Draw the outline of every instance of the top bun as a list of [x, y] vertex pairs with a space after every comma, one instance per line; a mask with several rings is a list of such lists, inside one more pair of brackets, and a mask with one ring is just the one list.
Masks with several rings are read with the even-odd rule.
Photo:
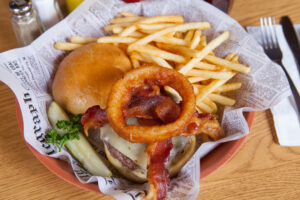
[[127, 71], [131, 69], [131, 65], [130, 61], [123, 51], [115, 46], [107, 44], [89, 44], [77, 49], [64, 58], [57, 71], [53, 82], [52, 89], [53, 96], [55, 101], [69, 112], [75, 115], [78, 114], [83, 113], [90, 107], [96, 105], [100, 105], [101, 108], [106, 108], [107, 101], [112, 85]]

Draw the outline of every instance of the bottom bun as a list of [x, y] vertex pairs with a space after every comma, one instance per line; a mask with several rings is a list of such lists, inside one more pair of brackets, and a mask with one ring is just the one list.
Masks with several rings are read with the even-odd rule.
[[[169, 160], [167, 164], [167, 168], [171, 177], [175, 176], [192, 156], [195, 150], [196, 144], [196, 137], [194, 136], [187, 136], [190, 140], [184, 148], [182, 153], [180, 153], [174, 156], [173, 159]], [[117, 159], [111, 154], [106, 145], [105, 146], [105, 152], [108, 159], [115, 168], [125, 177], [130, 180], [138, 183], [142, 183], [147, 181], [147, 170], [142, 168], [132, 170], [125, 166]]]

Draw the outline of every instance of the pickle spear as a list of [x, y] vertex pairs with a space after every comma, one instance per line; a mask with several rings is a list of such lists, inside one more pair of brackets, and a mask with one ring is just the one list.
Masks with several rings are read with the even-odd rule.
[[[82, 133], [79, 133], [79, 140], [77, 139], [70, 140], [65, 143], [65, 145], [72, 154], [82, 165], [87, 171], [93, 175], [106, 177], [110, 177], [112, 174], [111, 172], [104, 163], [88, 141]], [[52, 126], [56, 130], [58, 134], [62, 135], [66, 133], [66, 131], [61, 129], [58, 129], [56, 125], [59, 120], [65, 120], [69, 121], [70, 120], [68, 116], [65, 112], [57, 103], [53, 101], [50, 105], [47, 112], [48, 116], [48, 118]]]

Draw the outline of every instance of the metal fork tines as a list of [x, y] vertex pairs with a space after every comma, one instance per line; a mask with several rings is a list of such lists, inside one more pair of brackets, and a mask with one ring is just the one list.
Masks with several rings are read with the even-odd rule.
[[300, 97], [298, 92], [293, 82], [285, 68], [282, 64], [281, 59], [282, 61], [282, 53], [278, 44], [278, 41], [275, 26], [275, 17], [261, 17], [260, 20], [262, 39], [262, 45], [265, 52], [270, 59], [280, 65], [285, 73], [287, 77], [289, 83], [295, 100], [296, 106], [298, 110], [298, 114], [300, 114]]

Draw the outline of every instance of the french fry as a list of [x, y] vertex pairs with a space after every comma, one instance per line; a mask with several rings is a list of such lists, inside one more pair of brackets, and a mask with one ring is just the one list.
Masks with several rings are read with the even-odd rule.
[[150, 55], [143, 53], [133, 52], [132, 55], [134, 58], [140, 61], [148, 63], [153, 63], [153, 60]]
[[185, 74], [194, 67], [196, 63], [200, 62], [204, 57], [208, 55], [208, 53], [215, 49], [217, 47], [223, 42], [229, 38], [229, 31], [226, 31], [220, 35], [216, 38], [207, 44], [207, 46], [205, 46], [203, 50], [201, 50], [199, 54], [198, 54], [196, 58], [191, 59], [188, 63], [179, 70], [179, 72]]
[[135, 22], [143, 18], [144, 17], [136, 16], [130, 16], [128, 17], [124, 17], [120, 18], [120, 17], [112, 19], [109, 20], [110, 24], [119, 24], [131, 22]]
[[239, 56], [240, 55], [235, 55], [231, 60], [231, 62], [236, 63], [240, 63], [238, 62]]
[[126, 37], [110, 36], [103, 36], [105, 37], [101, 37], [96, 41], [99, 43], [131, 43], [137, 40], [137, 38], [130, 37]]
[[86, 37], [82, 36], [72, 36], [70, 39], [71, 43], [78, 44], [86, 44], [90, 43], [98, 41], [97, 40], [97, 38]]
[[198, 94], [199, 93], [199, 89], [198, 89], [197, 85], [193, 84], [193, 86], [194, 94]]
[[108, 25], [104, 26], [104, 30], [107, 32], [109, 32], [113, 31], [114, 28], [121, 28], [129, 26], [133, 24], [134, 23], [123, 23], [121, 24], [116, 24]]
[[131, 33], [127, 36], [131, 37], [140, 38], [145, 36], [146, 35], [140, 32], [136, 31]]
[[[124, 29], [120, 34], [121, 37], [127, 36], [131, 33], [137, 30], [138, 28], [138, 24], [149, 24], [165, 22], [183, 23], [184, 21], [182, 16], [178, 15], [160, 15], [162, 16], [146, 17], [145, 17], [140, 20], [136, 20], [137, 22], [137, 24], [134, 24]], [[133, 17], [126, 17], [129, 18], [135, 18]], [[124, 21], [127, 22], [132, 22], [130, 21]], [[111, 20], [110, 23], [112, 23]], [[153, 32], [153, 29], [152, 30]], [[155, 29], [154, 30], [155, 32]]]
[[193, 69], [186, 73], [187, 76], [193, 76], [205, 78], [220, 79], [224, 79], [226, 80], [233, 76], [233, 73], [231, 72], [212, 71], [203, 70]]
[[198, 84], [193, 84], [193, 86], [198, 88], [198, 92], [194, 94], [196, 94], [197, 95], [201, 89], [202, 90], [205, 86], [206, 88], [206, 85]]
[[229, 80], [231, 78], [233, 77], [230, 77], [230, 78], [221, 80], [219, 79], [214, 80], [203, 88], [201, 89], [196, 97], [196, 101], [197, 103], [202, 101], [206, 96], [214, 91], [219, 87]]
[[236, 55], [232, 52], [230, 52], [227, 56], [226, 54], [225, 60], [230, 60], [228, 61], [232, 60], [232, 58]]
[[[196, 106], [196, 111], [199, 113], [203, 113], [203, 111], [199, 108]], [[202, 135], [204, 135], [203, 133]]]
[[149, 35], [135, 42], [128, 47], [128, 52], [131, 52], [134, 48], [134, 46], [143, 45], [144, 45], [152, 41], [158, 37], [166, 34], [172, 32], [180, 31], [184, 31], [192, 29], [208, 29], [211, 27], [209, 23], [207, 22], [192, 22], [190, 23], [182, 24], [172, 27], [167, 28]]
[[242, 64], [236, 63], [231, 62], [225, 59], [224, 59], [214, 56], [207, 55], [206, 57], [205, 55], [205, 60], [209, 61], [211, 63], [222, 66], [223, 67], [236, 71], [240, 72], [245, 73], [247, 74], [250, 70], [250, 67], [247, 66]]
[[216, 113], [217, 111], [217, 105], [208, 97], [207, 97], [203, 100], [203, 104], [204, 103], [210, 107], [212, 108], [212, 113]]
[[216, 102], [223, 105], [230, 106], [234, 105], [236, 101], [233, 99], [217, 94], [208, 94], [208, 97], [215, 102]]
[[143, 53], [138, 54], [137, 52], [133, 52], [133, 54], [132, 54], [134, 58], [143, 62], [152, 63], [156, 64], [160, 66], [172, 69], [172, 66], [166, 61], [162, 58], [150, 55]]
[[183, 39], [183, 33], [181, 32], [175, 32], [175, 33], [174, 37], [179, 39]]
[[204, 47], [205, 46], [207, 45], [207, 37], [205, 36], [200, 36], [200, 45]]
[[163, 58], [164, 59], [176, 62], [181, 63], [185, 62], [185, 58], [182, 56], [171, 53], [160, 49], [151, 45], [139, 46], [140, 45], [134, 47], [135, 52], [136, 51], [146, 53], [154, 56]]
[[[235, 53], [233, 52], [231, 52], [227, 55], [226, 56], [224, 59], [229, 61], [233, 61], [231, 60], [235, 57]], [[219, 66], [221, 69], [221, 71], [230, 71], [230, 69], [225, 68], [221, 66]], [[214, 56], [213, 54], [212, 56]]]
[[191, 49], [195, 49], [197, 45], [198, 45], [200, 41], [201, 31], [200, 30], [196, 30], [189, 46]]
[[112, 32], [115, 34], [121, 33], [123, 30], [124, 29], [120, 26], [116, 26], [112, 28]]
[[200, 107], [200, 110], [206, 113], [213, 113], [213, 109], [209, 106], [203, 102], [201, 101], [202, 102], [197, 102], [196, 105], [199, 109]]
[[158, 24], [137, 24], [138, 29], [145, 30], [155, 30], [155, 31], [170, 27], [174, 26], [177, 24], [169, 23], [162, 23]]
[[159, 37], [153, 40], [156, 42], [159, 42], [167, 44], [178, 45], [186, 45], [188, 44], [185, 40], [173, 37], [159, 36], [161, 37]]
[[123, 29], [121, 33], [120, 32], [119, 36], [124, 37], [128, 36], [129, 35], [137, 30], [137, 27], [134, 23], [134, 25], [129, 26]]
[[83, 46], [82, 44], [77, 44], [65, 42], [57, 42], [54, 44], [54, 48], [58, 50], [69, 51], [71, 51], [75, 49], [79, 48]]
[[237, 82], [235, 83], [231, 83], [225, 84], [216, 89], [214, 92], [226, 92], [236, 90], [241, 88], [242, 84], [241, 82]]
[[127, 11], [123, 12], [120, 12], [120, 16], [121, 15], [125, 17], [130, 17], [137, 16], [137, 15], [131, 12], [125, 12]]
[[164, 90], [173, 97], [174, 97], [175, 101], [178, 102], [182, 101], [182, 97], [180, 95], [176, 90], [169, 86], [164, 86]]
[[174, 37], [175, 33], [176, 32], [171, 32], [164, 35], [166, 37]]
[[215, 65], [203, 62], [199, 62], [195, 64], [194, 68], [198, 69], [209, 70], [218, 70], [219, 68]]
[[140, 65], [139, 61], [135, 58], [133, 54], [132, 54], [128, 57], [130, 57], [133, 67], [133, 68], [137, 68], [141, 66]]
[[173, 69], [173, 68], [167, 61], [162, 58], [150, 55], [151, 59], [158, 65], [166, 68]]
[[150, 35], [158, 31], [152, 30], [144, 30], [140, 29], [139, 31], [145, 34]]
[[189, 77], [188, 79], [191, 83], [195, 83], [205, 80], [207, 80], [207, 78], [199, 77]]
[[[187, 48], [189, 47], [178, 46], [166, 44], [158, 44], [157, 46], [160, 48], [170, 51], [174, 51], [190, 57], [196, 57], [196, 56], [198, 53], [198, 51], [193, 49]], [[185, 42], [187, 41], [181, 40]]]
[[190, 43], [190, 42], [192, 39], [194, 34], [194, 30], [189, 30], [186, 34], [184, 38], [185, 41], [189, 43]]
[[184, 23], [184, 20], [182, 16], [178, 15], [159, 15], [161, 16], [147, 17], [146, 17], [138, 22], [140, 24], [147, 24], [162, 23], [167, 22], [180, 23], [180, 24]]

